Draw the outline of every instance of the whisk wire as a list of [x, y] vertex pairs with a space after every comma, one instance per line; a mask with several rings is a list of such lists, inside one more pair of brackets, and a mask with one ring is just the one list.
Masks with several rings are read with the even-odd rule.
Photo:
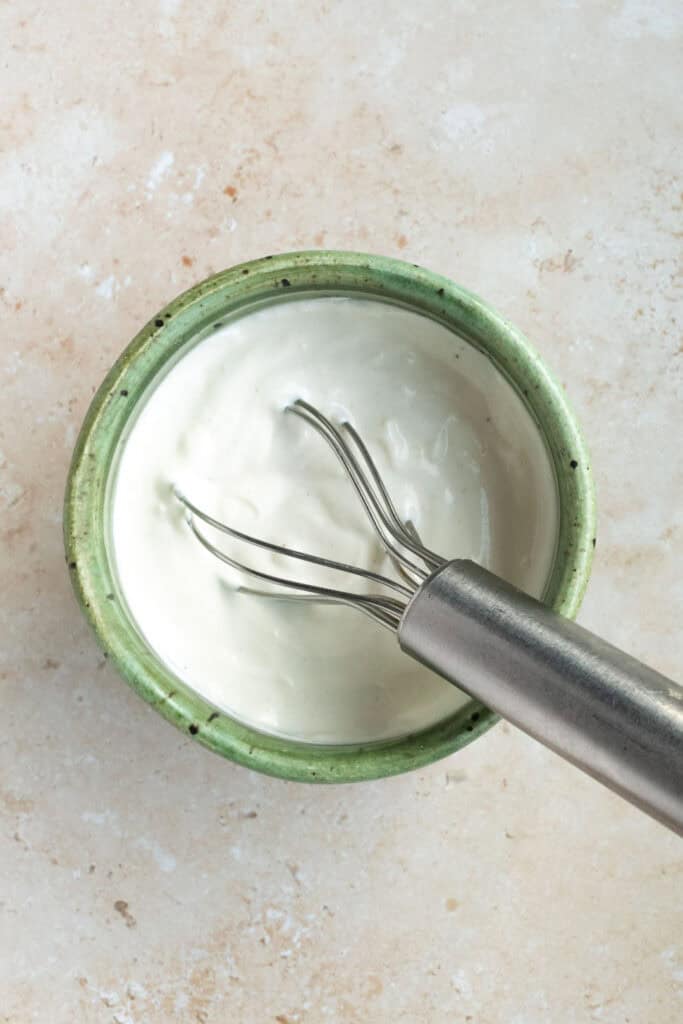
[[397, 535], [396, 530], [377, 498], [359, 466], [358, 461], [335, 426], [318, 410], [302, 399], [299, 399], [285, 410], [294, 413], [304, 419], [326, 439], [346, 470], [359, 496], [369, 518], [385, 550], [403, 566], [411, 576], [416, 575], [415, 585], [419, 585], [428, 575], [427, 571], [407, 557], [391, 538], [406, 546], [401, 535]]
[[424, 546], [421, 541], [413, 524], [404, 523], [400, 518], [375, 463], [362, 439], [351, 423], [345, 421], [342, 425], [351, 437], [361, 453], [374, 482], [384, 501], [388, 512], [396, 529], [396, 536], [407, 547], [429, 565], [432, 570], [437, 569], [444, 560]]
[[380, 595], [364, 595], [292, 580], [258, 570], [233, 558], [213, 544], [197, 527], [191, 515], [188, 520], [188, 524], [194, 535], [203, 547], [219, 560], [231, 567], [262, 581], [288, 588], [305, 591], [304, 597], [309, 595], [316, 599], [322, 599], [351, 605], [365, 611], [378, 621], [396, 627], [406, 606], [400, 600]]
[[364, 578], [391, 589], [409, 598], [412, 594], [411, 590], [394, 580], [381, 574], [352, 565], [318, 556], [289, 547], [281, 546], [238, 530], [210, 516], [188, 499], [178, 488], [174, 488], [175, 495], [192, 514], [211, 527], [235, 539], [278, 554]]

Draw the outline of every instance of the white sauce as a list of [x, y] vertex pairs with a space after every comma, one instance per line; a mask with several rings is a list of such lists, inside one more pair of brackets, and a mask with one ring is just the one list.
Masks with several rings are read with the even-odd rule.
[[[293, 398], [302, 395], [330, 416], [350, 418], [375, 457], [401, 515], [414, 521], [426, 544], [445, 557], [471, 557], [536, 596], [541, 594], [553, 560], [558, 518], [554, 473], [539, 433], [517, 394], [485, 357], [442, 326], [410, 312], [377, 302], [346, 298], [319, 298], [285, 302], [256, 311], [226, 326], [188, 351], [150, 394], [123, 447], [113, 495], [112, 532], [120, 587], [141, 633], [172, 672], [217, 707], [266, 732], [323, 743], [374, 741], [420, 730], [453, 713], [466, 698], [402, 654], [390, 633], [350, 608], [291, 604], [237, 592], [236, 585], [250, 583], [207, 553], [189, 531], [171, 483], [215, 518], [272, 541], [393, 574], [338, 460], [311, 427], [281, 410]], [[354, 580], [273, 556], [213, 534], [227, 552], [260, 568], [354, 589]]]

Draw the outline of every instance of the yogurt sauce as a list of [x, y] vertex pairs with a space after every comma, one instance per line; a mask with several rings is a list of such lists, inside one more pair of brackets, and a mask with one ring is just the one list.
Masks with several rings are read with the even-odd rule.
[[[313, 428], [281, 410], [300, 395], [334, 418], [350, 418], [375, 458], [401, 515], [414, 521], [426, 545], [446, 557], [471, 557], [535, 596], [540, 596], [552, 564], [558, 528], [558, 506], [553, 468], [537, 429], [517, 394], [487, 358], [444, 327], [414, 313], [375, 301], [341, 297], [292, 300], [258, 310], [230, 323], [192, 347], [151, 392], [123, 445], [112, 495], [111, 532], [120, 588], [134, 621], [156, 654], [180, 679], [220, 709], [265, 732], [321, 743], [371, 742], [425, 729], [454, 712], [467, 698], [404, 655], [390, 633], [350, 608], [279, 601], [238, 592], [248, 581], [207, 553], [190, 532], [172, 485], [215, 518], [274, 542], [394, 574], [338, 461]], [[354, 580], [265, 553], [216, 533], [210, 538], [236, 557], [258, 567], [350, 589], [360, 586]]]

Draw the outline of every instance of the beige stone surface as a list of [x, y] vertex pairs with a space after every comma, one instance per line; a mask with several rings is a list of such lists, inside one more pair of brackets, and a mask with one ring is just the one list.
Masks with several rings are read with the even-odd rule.
[[683, 673], [683, 417], [681, 105], [682, 8], [678, 0], [344, 2], [20, 2], [0, 4], [0, 311], [0, 700], [0, 1021], [10, 1024], [151, 1024], [212, 1022], [483, 1024], [669, 1024], [683, 1016], [683, 848], [679, 840], [512, 729], [501, 725], [464, 752], [417, 774], [355, 787], [308, 788], [261, 777], [215, 758], [166, 725], [106, 667], [73, 601], [62, 558], [60, 518], [65, 473], [80, 421], [100, 377], [144, 321], [179, 291], [221, 267], [270, 252], [305, 247], [356, 248], [401, 256], [448, 274], [483, 295], [527, 332], [567, 387], [594, 453], [600, 508], [597, 562], [581, 620], [668, 674]]

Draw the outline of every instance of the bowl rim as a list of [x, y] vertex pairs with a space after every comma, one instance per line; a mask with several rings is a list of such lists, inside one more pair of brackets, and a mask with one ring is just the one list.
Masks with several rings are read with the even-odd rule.
[[595, 541], [595, 497], [588, 453], [578, 424], [560, 386], [526, 337], [476, 295], [447, 278], [419, 266], [379, 255], [333, 250], [286, 252], [236, 265], [198, 283], [175, 298], [144, 326], [116, 361], [92, 399], [76, 443], [67, 479], [63, 519], [66, 560], [77, 599], [103, 650], [134, 690], [174, 725], [211, 750], [235, 762], [283, 779], [312, 782], [351, 782], [384, 777], [421, 767], [460, 749], [498, 721], [493, 711], [472, 700], [451, 716], [415, 734], [371, 744], [324, 745], [286, 739], [259, 732], [220, 711], [180, 681], [146, 645], [118, 598], [106, 536], [107, 489], [122, 432], [140, 407], [149, 386], [193, 340], [231, 316], [241, 316], [259, 304], [318, 295], [348, 294], [397, 304], [438, 321], [486, 354], [516, 389], [545, 438], [557, 480], [560, 510], [559, 545], [543, 599], [564, 616], [575, 617], [589, 578]]

